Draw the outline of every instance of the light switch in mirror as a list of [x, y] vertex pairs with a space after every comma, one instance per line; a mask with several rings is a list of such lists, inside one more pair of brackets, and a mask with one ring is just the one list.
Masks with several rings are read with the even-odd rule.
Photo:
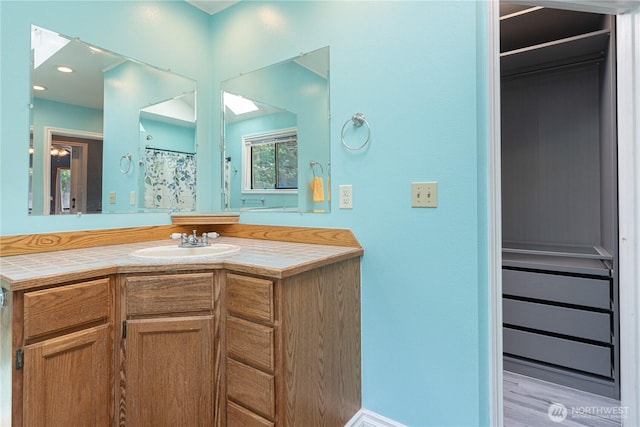
[[330, 212], [329, 47], [325, 47], [221, 82], [222, 125], [224, 204], [226, 211], [247, 211]]
[[29, 156], [29, 213], [33, 215], [173, 211], [191, 211], [195, 209], [196, 81], [104, 49], [41, 27], [32, 26], [31, 37], [32, 60], [31, 73], [31, 102]]

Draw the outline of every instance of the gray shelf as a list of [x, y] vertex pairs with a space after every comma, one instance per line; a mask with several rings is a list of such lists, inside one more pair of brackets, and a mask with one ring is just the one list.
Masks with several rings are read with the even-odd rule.
[[501, 53], [501, 76], [506, 76], [534, 71], [599, 59], [603, 57], [607, 47], [610, 35], [610, 30], [605, 29], [562, 39], [526, 47]]
[[501, 52], [505, 52], [523, 48], [527, 46], [537, 45], [556, 40], [566, 39], [577, 35], [599, 30], [603, 28], [603, 19], [602, 15], [564, 10], [545, 8], [530, 8], [524, 12], [512, 14], [501, 17], [500, 24], [500, 38]]
[[503, 251], [503, 267], [508, 267], [574, 274], [602, 276], [607, 278], [611, 277], [611, 267], [606, 260], [598, 259], [569, 256], [549, 255], [542, 255], [534, 253], [511, 253]]
[[582, 245], [543, 243], [521, 242], [503, 241], [503, 253], [520, 253], [534, 255], [559, 256], [563, 257], [584, 258], [588, 258], [606, 260], [612, 260], [613, 256], [600, 246]]

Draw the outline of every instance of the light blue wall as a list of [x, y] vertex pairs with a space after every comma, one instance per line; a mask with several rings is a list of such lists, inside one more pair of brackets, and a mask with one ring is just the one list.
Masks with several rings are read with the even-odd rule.
[[[36, 232], [118, 227], [170, 223], [167, 214], [58, 216], [47, 217], [27, 215], [28, 198], [28, 155], [29, 109], [30, 25], [35, 24], [110, 50], [117, 53], [196, 80], [198, 85], [197, 128], [198, 153], [203, 157], [205, 166], [213, 156], [216, 168], [199, 167], [197, 181], [204, 188], [198, 195], [198, 210], [208, 211], [219, 207], [218, 190], [211, 191], [220, 188], [219, 153], [217, 141], [211, 144], [210, 109], [212, 104], [211, 95], [209, 22], [210, 16], [182, 1], [15, 1], [1, 0], [0, 5], [0, 45], [2, 54], [0, 61], [0, 169], [2, 176], [0, 184], [0, 234], [5, 235]], [[133, 127], [131, 138], [137, 141], [139, 128]], [[128, 203], [128, 191], [123, 200]]]
[[[335, 195], [339, 184], [353, 184], [353, 210], [340, 210], [334, 197], [331, 214], [242, 213], [242, 222], [351, 228], [365, 249], [362, 265], [362, 371], [363, 406], [410, 426], [475, 426], [488, 424], [488, 346], [486, 262], [486, 117], [483, 66], [486, 41], [483, 3], [469, 1], [243, 2], [211, 18], [181, 2], [4, 2], [0, 2], [2, 62], [0, 144], [1, 178], [1, 234], [169, 223], [167, 216], [145, 215], [115, 215], [98, 218], [26, 218], [28, 109], [28, 44], [30, 23], [52, 28], [149, 63], [171, 69], [198, 80], [198, 200], [209, 198], [200, 210], [219, 208], [220, 178], [218, 144], [220, 134], [219, 81], [328, 45], [331, 49], [331, 104], [332, 190]], [[364, 112], [373, 129], [370, 147], [360, 152], [347, 152], [340, 143], [340, 128], [356, 112]], [[439, 208], [414, 210], [409, 206], [411, 181], [439, 181]]]
[[[172, 150], [187, 153], [195, 153], [195, 127], [187, 123], [173, 123], [166, 121], [141, 117], [140, 122], [145, 131], [140, 134], [139, 147], [147, 147], [168, 150]], [[147, 136], [153, 136], [151, 140], [146, 139]]]
[[[488, 361], [486, 268], [479, 263], [486, 262], [486, 182], [485, 95], [483, 88], [484, 47], [486, 38], [482, 24], [485, 15], [484, 4], [469, 1], [341, 2], [243, 2], [212, 18], [213, 80], [218, 81], [328, 45], [331, 50], [331, 105], [332, 188], [335, 195], [339, 184], [353, 184], [353, 210], [340, 210], [334, 197], [331, 215], [242, 213], [242, 222], [346, 227], [352, 229], [366, 250], [362, 263], [362, 318], [363, 404], [366, 408], [411, 426], [475, 426], [488, 424]], [[355, 112], [364, 112], [372, 128], [372, 141], [367, 149], [351, 153], [341, 146], [340, 129]], [[409, 206], [411, 181], [439, 181], [439, 207], [435, 209], [413, 209]], [[214, 110], [213, 130], [219, 126]]]

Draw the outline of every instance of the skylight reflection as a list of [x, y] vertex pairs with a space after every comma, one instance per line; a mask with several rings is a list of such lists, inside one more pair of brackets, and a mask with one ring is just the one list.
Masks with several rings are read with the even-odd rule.
[[237, 115], [243, 114], [259, 110], [255, 103], [250, 100], [243, 97], [226, 92], [225, 91], [223, 95], [224, 103], [225, 107], [230, 109], [233, 113]]
[[69, 40], [52, 31], [37, 26], [31, 25], [31, 44], [33, 52], [34, 69], [37, 69], [40, 65], [69, 43]]

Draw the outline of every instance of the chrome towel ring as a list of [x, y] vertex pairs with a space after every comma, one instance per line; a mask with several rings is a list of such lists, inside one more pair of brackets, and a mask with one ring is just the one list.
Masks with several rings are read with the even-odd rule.
[[[321, 176], [325, 175], [324, 174], [324, 172], [323, 167], [321, 163], [315, 161], [311, 161], [310, 164], [310, 166], [312, 169], [314, 177]], [[315, 167], [316, 165], [320, 167], [321, 172], [319, 176], [318, 174], [317, 176]]]
[[[365, 118], [363, 113], [355, 113], [350, 119], [346, 121], [342, 128], [341, 135], [341, 141], [345, 148], [352, 151], [357, 151], [363, 148], [369, 143], [371, 135], [371, 129], [369, 124]], [[365, 141], [361, 145], [357, 146], [352, 146], [346, 143], [345, 138], [345, 129], [348, 123], [352, 122], [353, 126], [357, 128], [361, 127], [365, 123], [367, 127], [367, 136]]]
[[[132, 157], [130, 153], [121, 156], [120, 161], [120, 169], [121, 173], [126, 174], [128, 174], [131, 168]], [[123, 160], [125, 160], [124, 165], [123, 164]]]

